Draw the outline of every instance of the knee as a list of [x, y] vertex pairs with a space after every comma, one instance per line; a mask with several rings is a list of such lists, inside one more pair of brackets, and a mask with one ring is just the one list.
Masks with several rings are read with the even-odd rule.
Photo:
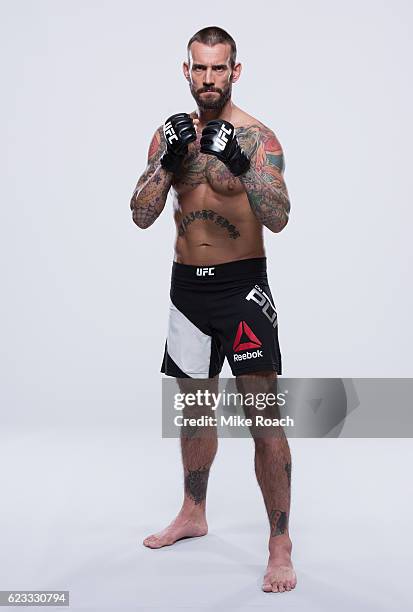
[[267, 391], [271, 388], [273, 388], [277, 381], [277, 372], [270, 370], [272, 371], [262, 371], [238, 375], [236, 378], [236, 384], [239, 391]]
[[257, 435], [253, 435], [255, 450], [257, 454], [265, 454], [269, 452], [274, 452], [276, 444], [274, 439], [270, 436]]
[[277, 375], [276, 371], [272, 370], [262, 370], [264, 371], [251, 372], [253, 373], [239, 374], [236, 378], [237, 380], [241, 379], [246, 380], [277, 380]]

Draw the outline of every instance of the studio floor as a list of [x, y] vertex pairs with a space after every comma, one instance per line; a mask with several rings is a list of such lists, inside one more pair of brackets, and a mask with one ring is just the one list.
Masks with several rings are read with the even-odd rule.
[[412, 533], [409, 525], [413, 506], [407, 467], [413, 459], [413, 446], [408, 439], [333, 439], [290, 440], [293, 462], [290, 526], [298, 583], [295, 591], [269, 594], [260, 591], [266, 561], [267, 527], [263, 504], [253, 470], [253, 452], [251, 440], [222, 439], [211, 474], [208, 495], [209, 535], [201, 538], [180, 541], [176, 545], [155, 551], [142, 546], [143, 537], [168, 525], [180, 507], [182, 484], [178, 439], [161, 439], [157, 430], [141, 432], [137, 427], [80, 427], [68, 426], [31, 429], [3, 428], [0, 444], [2, 505], [0, 562], [1, 589], [69, 589], [71, 610], [151, 611], [252, 610], [278, 607], [283, 610], [372, 611], [408, 610], [413, 604], [410, 576], [412, 564]]

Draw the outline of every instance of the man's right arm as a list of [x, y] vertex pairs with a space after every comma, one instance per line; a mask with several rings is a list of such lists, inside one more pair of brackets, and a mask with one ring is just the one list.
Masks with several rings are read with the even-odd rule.
[[162, 167], [160, 163], [160, 159], [166, 147], [162, 126], [155, 133], [153, 137], [149, 148], [147, 168], [139, 179], [130, 202], [130, 206], [134, 223], [140, 228], [145, 229], [152, 225], [164, 208], [169, 190], [172, 182], [173, 174]]

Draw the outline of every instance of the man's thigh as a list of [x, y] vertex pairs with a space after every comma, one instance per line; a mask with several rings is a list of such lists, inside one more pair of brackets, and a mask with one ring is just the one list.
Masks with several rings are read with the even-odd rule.
[[273, 424], [280, 418], [280, 414], [277, 399], [277, 373], [272, 370], [263, 370], [261, 371], [241, 374], [236, 377], [236, 384], [238, 392], [242, 394], [243, 400], [242, 406], [245, 416], [253, 422], [249, 428], [252, 435], [255, 439], [264, 438], [282, 437], [282, 431], [280, 427]]
[[181, 436], [186, 438], [213, 437], [217, 437], [217, 432], [215, 421], [217, 414], [214, 408], [219, 390], [219, 374], [213, 377], [204, 379], [188, 378], [175, 378], [181, 394], [185, 398], [183, 402], [185, 406], [182, 411], [183, 421], [184, 424], [181, 429]]

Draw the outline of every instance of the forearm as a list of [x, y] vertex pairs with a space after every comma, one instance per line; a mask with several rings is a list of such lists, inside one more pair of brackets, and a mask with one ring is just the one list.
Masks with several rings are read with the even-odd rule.
[[246, 192], [251, 208], [259, 221], [265, 226], [273, 232], [279, 232], [287, 225], [290, 209], [290, 203], [286, 187], [281, 177], [273, 176], [269, 178], [263, 173], [260, 175], [252, 166], [247, 172], [239, 177], [245, 188]]
[[130, 202], [130, 206], [134, 223], [140, 228], [145, 229], [152, 225], [161, 213], [164, 208], [169, 190], [172, 182], [173, 174], [163, 169], [158, 162], [156, 167], [146, 171], [138, 182]]

